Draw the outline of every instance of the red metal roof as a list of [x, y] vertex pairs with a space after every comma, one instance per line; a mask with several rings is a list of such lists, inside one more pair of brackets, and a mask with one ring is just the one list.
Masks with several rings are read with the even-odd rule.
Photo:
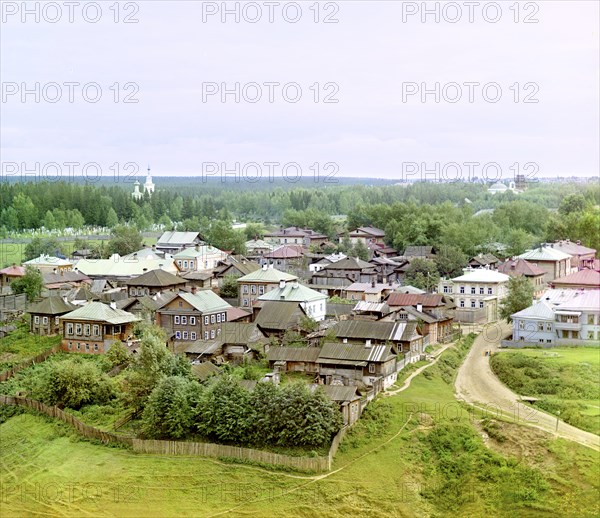
[[581, 286], [599, 288], [600, 290], [600, 270], [588, 269], [584, 269], [575, 273], [559, 278], [553, 280], [551, 284], [562, 286]]
[[444, 306], [443, 299], [443, 295], [439, 294], [411, 294], [392, 292], [389, 296], [386, 302], [387, 302], [389, 306], [416, 306], [417, 304], [421, 304], [425, 307], [431, 307]]
[[1, 270], [0, 269], [0, 274], [11, 276], [24, 276], [25, 274], [25, 268], [21, 266], [13, 266], [15, 265], [7, 267]]
[[528, 276], [534, 276], [543, 275], [547, 272], [535, 264], [523, 259], [517, 259], [515, 260], [508, 260], [498, 266], [498, 271], [501, 273], [512, 276], [517, 276], [521, 275]]

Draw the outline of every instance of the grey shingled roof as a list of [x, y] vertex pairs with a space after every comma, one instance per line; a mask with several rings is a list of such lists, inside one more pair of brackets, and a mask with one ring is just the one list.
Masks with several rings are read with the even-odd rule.
[[51, 296], [29, 307], [28, 312], [30, 313], [52, 315], [59, 315], [71, 312], [78, 307], [65, 301], [61, 297]]
[[308, 362], [312, 363], [316, 362], [322, 349], [318, 347], [271, 347], [267, 354], [268, 361], [279, 361], [302, 362]]
[[187, 281], [173, 274], [160, 269], [156, 269], [147, 272], [132, 279], [125, 281], [125, 285], [131, 286], [165, 287], [183, 284]]

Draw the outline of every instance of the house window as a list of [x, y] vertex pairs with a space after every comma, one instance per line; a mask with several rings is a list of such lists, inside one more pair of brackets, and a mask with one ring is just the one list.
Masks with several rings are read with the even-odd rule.
[[188, 333], [187, 331], [183, 331], [182, 336], [183, 339], [186, 340], [188, 339]]
[[592, 314], [588, 314], [588, 325], [594, 325], [594, 315]]
[[479, 303], [479, 308], [484, 308], [484, 303], [485, 302], [481, 301]]
[[460, 293], [463, 294], [465, 293], [465, 288], [464, 286], [460, 286]]
[[542, 323], [538, 323], [538, 331], [543, 331], [544, 329], [544, 324]]
[[69, 342], [68, 345], [68, 349], [71, 350], [72, 350], [72, 342]]
[[194, 269], [194, 263], [195, 265], [194, 261], [190, 261], [190, 262], [189, 264], [191, 269]]
[[183, 325], [187, 325], [187, 316], [181, 316], [181, 324]]
[[460, 307], [463, 308], [465, 307], [465, 301], [461, 299], [460, 302]]
[[369, 373], [375, 373], [375, 364], [369, 364], [368, 371], [369, 369]]
[[449, 293], [449, 287], [447, 286], [443, 286], [443, 292], [445, 293]]
[[81, 345], [80, 342], [78, 342], [76, 348], [78, 349], [76, 350], [80, 350], [81, 349]]
[[471, 287], [471, 294], [476, 294], [476, 289], [475, 287]]
[[84, 333], [86, 336], [90, 336], [91, 327], [90, 324], [85, 324], [84, 329]]
[[191, 332], [190, 335], [190, 339], [192, 340], [196, 340], [197, 336], [196, 332]]
[[100, 335], [99, 329], [99, 325], [94, 325], [93, 328], [93, 335], [97, 336]]
[[44, 316], [42, 320], [43, 324], [46, 325], [48, 324], [48, 317], [46, 316]]
[[259, 295], [263, 295], [264, 293], [264, 286], [260, 285], [262, 286], [259, 286], [258, 291]]
[[97, 351], [99, 350], [98, 345], [99, 344], [94, 344], [94, 351], [98, 352]]
[[174, 315], [174, 323], [176, 324], [180, 324], [180, 318], [177, 314], [175, 317]]
[[248, 304], [248, 299], [243, 299], [243, 306], [246, 307], [250, 304]]
[[242, 287], [242, 291], [244, 294], [248, 294], [249, 290], [248, 289], [248, 285], [243, 285]]
[[541, 337], [538, 341], [541, 343], [545, 342], [544, 341], [543, 337], [542, 339]]
[[256, 294], [257, 290], [255, 289], [257, 288], [256, 285], [252, 285], [251, 288], [251, 294]]
[[59, 318], [57, 315], [55, 318], [55, 324], [58, 325], [59, 323]]
[[182, 267], [180, 266], [182, 266], [182, 261], [180, 260], [177, 261], [178, 266]]
[[82, 324], [76, 324], [75, 328], [75, 332], [77, 335], [81, 335], [82, 333]]
[[72, 335], [73, 333], [73, 325], [72, 323], [68, 323], [67, 326], [67, 334]]
[[175, 335], [176, 339], [181, 339], [181, 333], [180, 331], [176, 331]]
[[552, 331], [552, 324], [550, 323], [546, 323], [546, 331]]
[[40, 318], [39, 316], [35, 316], [34, 318], [34, 322], [35, 324], [39, 324], [40, 322]]
[[215, 331], [213, 328], [210, 332], [211, 339], [214, 339], [215, 337]]
[[89, 352], [90, 348], [89, 344], [85, 344], [85, 348], [86, 352]]
[[480, 295], [483, 295], [484, 293], [484, 288], [482, 287], [480, 287], [479, 292]]
[[221, 314], [217, 314], [217, 323], [221, 323]]
[[183, 307], [183, 302], [181, 301], [179, 301], [178, 305], [179, 307]]
[[476, 302], [475, 300], [471, 300], [471, 308], [476, 308]]
[[525, 321], [519, 321], [518, 325], [519, 329], [520, 330], [524, 330], [525, 327], [524, 322]]
[[210, 320], [211, 324], [214, 324], [216, 320], [215, 316], [214, 314], [210, 316]]
[[546, 339], [546, 343], [550, 343], [553, 341], [550, 339]]
[[188, 267], [188, 261], [184, 261], [183, 263], [183, 267], [186, 268]]
[[204, 340], [208, 340], [209, 339], [209, 335], [208, 331], [205, 331], [204, 334]]
[[190, 325], [196, 325], [196, 317], [192, 316], [190, 316], [189, 321]]
[[206, 316], [204, 318], [204, 324], [207, 325], [209, 324], [209, 318], [210, 317]]
[[493, 293], [493, 289], [492, 287], [488, 287], [488, 295], [492, 295]]
[[594, 338], [594, 332], [592, 331], [588, 331], [588, 337], [587, 335], [588, 340], [593, 340]]

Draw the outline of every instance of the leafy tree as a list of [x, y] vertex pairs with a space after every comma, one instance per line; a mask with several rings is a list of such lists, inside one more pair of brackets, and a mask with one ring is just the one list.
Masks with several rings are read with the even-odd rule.
[[247, 240], [251, 240], [256, 238], [260, 239], [264, 238], [265, 231], [264, 226], [260, 223], [248, 223], [244, 231]]
[[350, 238], [348, 234], [347, 233], [342, 237], [342, 241], [338, 247], [338, 251], [347, 255], [351, 253], [352, 247], [352, 243]]
[[369, 249], [367, 247], [362, 241], [357, 241], [355, 245], [352, 248], [351, 255], [360, 259], [364, 261], [368, 261], [370, 257]]
[[302, 331], [309, 333], [319, 330], [319, 323], [309, 316], [302, 316], [300, 319], [299, 326]]
[[196, 429], [203, 435], [221, 441], [242, 443], [246, 440], [251, 429], [251, 424], [254, 410], [250, 402], [250, 393], [238, 384], [237, 380], [229, 375], [224, 375], [217, 378], [212, 378], [204, 398], [199, 403], [196, 420]]
[[113, 208], [111, 207], [108, 211], [108, 212], [106, 216], [106, 226], [109, 228], [115, 228], [118, 224], [119, 222], [117, 214]]
[[515, 229], [510, 231], [506, 240], [506, 246], [507, 244], [506, 253], [510, 256], [515, 256], [519, 255], [523, 253], [531, 246], [532, 242], [532, 236], [525, 231], [521, 229]]
[[463, 253], [461, 249], [455, 246], [448, 245], [444, 245], [439, 248], [434, 259], [434, 262], [440, 274], [447, 277], [452, 278], [462, 274], [462, 268], [467, 265], [468, 260], [467, 256]]
[[230, 298], [238, 298], [238, 286], [236, 276], [229, 275], [224, 277], [222, 286], [220, 288], [220, 293], [221, 297]]
[[518, 277], [511, 277], [508, 284], [508, 295], [500, 302], [500, 316], [508, 322], [512, 321], [511, 315], [528, 307], [532, 304], [534, 290], [532, 285], [526, 277], [522, 276]]
[[43, 364], [41, 374], [32, 379], [31, 396], [47, 404], [78, 409], [85, 404], [102, 404], [107, 402], [115, 396], [112, 380], [102, 373], [96, 364], [84, 361], [80, 358], [70, 358], [63, 361], [47, 362]]
[[45, 238], [35, 237], [25, 246], [24, 255], [25, 261], [33, 259], [43, 254], [48, 255], [55, 255], [57, 252], [62, 253], [61, 246], [56, 238]]
[[35, 268], [29, 265], [25, 266], [25, 275], [11, 282], [10, 286], [13, 293], [16, 294], [26, 293], [28, 302], [31, 302], [40, 297], [43, 287], [43, 278], [41, 272]]
[[405, 273], [404, 284], [410, 285], [427, 291], [431, 291], [437, 286], [440, 276], [436, 266], [432, 260], [417, 258], [411, 262]]
[[108, 252], [111, 254], [118, 254], [121, 256], [127, 255], [141, 249], [143, 246], [143, 237], [135, 228], [127, 226], [121, 225], [116, 227], [112, 230], [111, 237], [108, 243]]
[[559, 206], [558, 211], [560, 215], [566, 215], [577, 212], [583, 212], [586, 205], [586, 201], [584, 195], [580, 193], [575, 194], [570, 194], [564, 197]]
[[131, 357], [126, 346], [122, 342], [118, 341], [114, 341], [105, 355], [107, 361], [111, 368], [120, 365], [127, 365], [131, 362]]
[[162, 379], [153, 390], [150, 395], [142, 416], [142, 431], [147, 437], [180, 439], [191, 432], [194, 419], [194, 409], [192, 405], [193, 395], [201, 397], [201, 387], [196, 381], [180, 376], [170, 376]]

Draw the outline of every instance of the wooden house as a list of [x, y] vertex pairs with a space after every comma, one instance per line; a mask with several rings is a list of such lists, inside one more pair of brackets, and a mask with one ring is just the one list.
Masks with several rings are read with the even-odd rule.
[[62, 337], [61, 347], [64, 351], [94, 354], [106, 353], [113, 342], [118, 341], [125, 342], [132, 339], [133, 325], [140, 319], [132, 314], [117, 308], [114, 304], [109, 305], [99, 302], [89, 302], [89, 303], [59, 317], [60, 333]]
[[158, 293], [166, 291], [175, 291], [187, 283], [187, 281], [178, 276], [160, 269], [157, 269], [146, 272], [139, 276], [125, 281], [129, 296], [132, 297], [152, 296]]
[[31, 318], [30, 323], [30, 333], [38, 335], [57, 335], [60, 331], [60, 317], [76, 309], [76, 306], [66, 301], [62, 297], [54, 296], [46, 298], [39, 302], [29, 307], [28, 312]]

